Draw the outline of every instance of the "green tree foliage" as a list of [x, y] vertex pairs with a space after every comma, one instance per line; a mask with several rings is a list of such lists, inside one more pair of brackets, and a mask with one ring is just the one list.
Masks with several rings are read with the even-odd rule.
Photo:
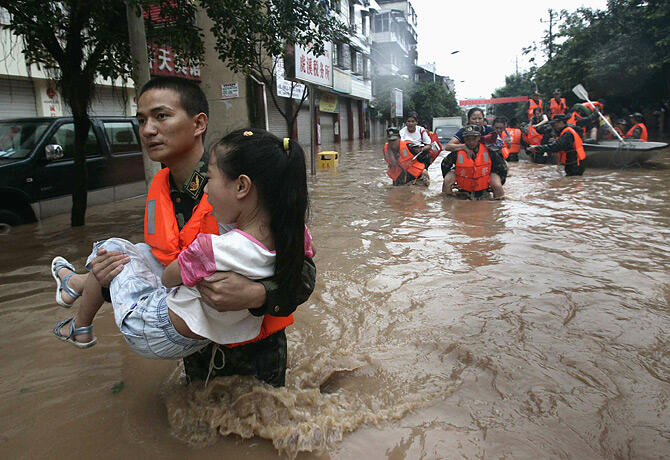
[[404, 115], [414, 111], [414, 106], [410, 96], [413, 90], [414, 83], [407, 79], [398, 76], [388, 75], [375, 77], [374, 86], [374, 95], [371, 104], [372, 114], [378, 118], [388, 121], [395, 117], [391, 115], [391, 111], [394, 106], [394, 100], [392, 99], [393, 89], [396, 88], [403, 91], [403, 111]]
[[597, 11], [586, 8], [581, 8], [571, 13], [562, 10], [557, 40], [561, 44], [554, 44], [554, 55], [542, 66], [533, 70], [532, 77], [545, 97], [550, 98], [554, 87], [562, 88], [569, 105], [578, 101], [569, 91], [575, 84], [582, 83], [594, 99], [607, 99], [607, 110], [619, 113], [640, 110], [645, 107], [655, 107], [670, 96], [670, 5], [667, 0], [609, 0], [607, 10]]
[[418, 82], [411, 88], [409, 96], [415, 111], [417, 114], [421, 123], [426, 122], [431, 126], [433, 118], [460, 115], [461, 111], [455, 98], [454, 94], [448, 91], [441, 84], [434, 82]]
[[[528, 96], [535, 91], [535, 86], [531, 78], [533, 73], [528, 72], [526, 73], [509, 75], [505, 77], [505, 86], [497, 89], [492, 93], [492, 97], [496, 98], [518, 96]], [[527, 120], [527, 112], [528, 102], [516, 103], [500, 104], [494, 105], [494, 111], [496, 116], [504, 116], [512, 122], [520, 123]]]
[[393, 106], [392, 89], [397, 88], [403, 90], [403, 117], [407, 117], [410, 112], [416, 112], [421, 123], [426, 122], [430, 125], [434, 117], [454, 116], [462, 114], [454, 95], [446, 90], [441, 84], [433, 82], [423, 82], [415, 83], [407, 79], [395, 76], [380, 76], [375, 79], [375, 95], [372, 102], [375, 117], [388, 122], [391, 118], [391, 110]]
[[[200, 3], [214, 23], [211, 31], [216, 40], [215, 48], [220, 58], [232, 71], [245, 73], [264, 83], [269, 88], [275, 88], [276, 82], [275, 70], [278, 58], [282, 56], [287, 46], [300, 45], [309, 49], [316, 55], [323, 55], [325, 42], [345, 41], [348, 29], [336, 16], [329, 14], [322, 0], [201, 0]], [[290, 132], [299, 110], [307, 95], [305, 91], [296, 109], [290, 100], [280, 101], [274, 91], [269, 91], [274, 104], [286, 121]]]
[[[90, 125], [88, 110], [94, 94], [96, 76], [126, 80], [130, 77], [132, 63], [128, 42], [128, 31], [126, 19], [126, 3], [122, 0], [89, 1], [85, 0], [47, 1], [43, 0], [0, 0], [0, 6], [9, 12], [9, 25], [1, 25], [23, 41], [25, 59], [28, 64], [38, 64], [52, 75], [73, 115], [75, 132], [73, 187], [72, 227], [84, 225], [87, 200], [87, 175], [85, 163], [85, 145]], [[194, 26], [195, 8], [189, 0], [175, 0], [168, 2], [157, 0], [128, 0], [132, 7], [147, 7], [152, 4], [160, 4], [163, 21], [154, 27], [149, 23], [149, 30], [154, 32], [157, 42], [169, 44], [185, 60], [197, 60], [203, 55], [203, 46], [199, 29]]]

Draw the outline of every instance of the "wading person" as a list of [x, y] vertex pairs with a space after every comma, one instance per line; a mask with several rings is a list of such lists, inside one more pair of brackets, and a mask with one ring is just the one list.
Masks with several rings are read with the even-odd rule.
[[[480, 141], [499, 150], [503, 148], [503, 141], [491, 126], [485, 124], [484, 111], [480, 108], [476, 107], [469, 110], [467, 114], [468, 125], [473, 125], [478, 127], [480, 131]], [[450, 181], [451, 186], [455, 183], [455, 173], [452, 169], [456, 156], [451, 154], [465, 149], [471, 155], [473, 154], [464, 142], [464, 136], [465, 126], [457, 131], [448, 143], [444, 146], [444, 150], [452, 152], [442, 160], [442, 174], [446, 181]], [[490, 179], [493, 192], [496, 199], [504, 199], [503, 188], [507, 172], [507, 166], [504, 161], [498, 161], [494, 158], [493, 168]], [[443, 191], [446, 189], [443, 184]]]
[[490, 187], [494, 194], [494, 198], [501, 198], [505, 196], [501, 185], [494, 185], [491, 181], [491, 172], [494, 167], [493, 159], [485, 145], [480, 142], [480, 127], [476, 125], [467, 125], [462, 132], [467, 149], [449, 153], [441, 165], [444, 178], [442, 190], [444, 194], [453, 195], [453, 186], [455, 182], [459, 192], [464, 193], [471, 199], [485, 198]]
[[642, 114], [638, 112], [629, 115], [633, 125], [625, 135], [626, 138], [637, 139], [646, 142], [648, 141], [648, 135], [647, 128], [644, 122], [644, 118]]
[[[201, 233], [218, 233], [218, 224], [203, 198], [209, 157], [209, 153], [204, 151], [203, 140], [208, 121], [208, 105], [204, 93], [196, 84], [185, 80], [168, 77], [158, 77], [148, 82], [140, 93], [137, 116], [140, 126], [140, 135], [143, 147], [151, 158], [168, 166], [155, 176], [148, 194], [145, 216], [145, 242], [151, 248], [147, 257], [153, 258], [163, 265], [168, 265]], [[215, 364], [214, 376], [229, 375], [252, 375], [275, 386], [284, 385], [286, 366], [286, 344], [285, 327], [293, 321], [291, 314], [297, 306], [308, 298], [314, 286], [315, 268], [311, 259], [305, 258], [303, 266], [303, 282], [297, 291], [292, 291], [273, 278], [257, 282], [232, 272], [217, 272], [198, 283], [197, 287], [204, 302], [218, 311], [248, 310], [253, 315], [262, 317], [261, 334], [249, 342], [219, 349], [218, 357], [212, 355], [214, 348], [211, 344], [184, 359], [187, 377], [192, 380], [206, 380], [211, 363]], [[109, 302], [108, 285], [130, 259], [121, 252], [101, 249], [91, 263], [91, 271], [103, 287], [103, 294]], [[71, 285], [66, 278], [69, 274], [59, 272], [64, 291], [78, 295], [83, 286]]]
[[[194, 353], [211, 343], [224, 345], [254, 340], [261, 332], [263, 318], [253, 315], [247, 310], [220, 312], [202, 302], [200, 294], [194, 286], [201, 280], [217, 271], [234, 271], [250, 279], [259, 279], [276, 276], [280, 283], [294, 290], [302, 283], [302, 266], [305, 253], [312, 256], [311, 239], [305, 226], [308, 198], [304, 154], [299, 144], [288, 139], [283, 142], [266, 131], [239, 130], [224, 137], [211, 149], [206, 188], [207, 202], [199, 204], [212, 206], [217, 221], [229, 223], [229, 230], [219, 235], [202, 233], [165, 268], [144, 257], [132, 243], [117, 237], [96, 243], [89, 260], [95, 258], [99, 247], [115, 250], [128, 254], [131, 260], [110, 284], [110, 294], [116, 322], [123, 336], [134, 351], [149, 359], [181, 359]], [[97, 340], [93, 333], [93, 320], [103, 303], [100, 284], [93, 274], [69, 276], [74, 284], [84, 284], [77, 315], [59, 322], [53, 330], [56, 337], [80, 348], [94, 346]], [[68, 262], [58, 256], [54, 263], [54, 276], [62, 282], [59, 274]]]
[[572, 127], [567, 125], [567, 117], [564, 115], [557, 115], [551, 122], [553, 127], [559, 136], [556, 140], [546, 145], [532, 145], [528, 147], [528, 150], [536, 154], [550, 152], [558, 152], [558, 162], [565, 165], [565, 170], [566, 176], [581, 176], [585, 170], [585, 166], [583, 162], [586, 157], [582, 140], [578, 133]]
[[387, 141], [384, 146], [384, 158], [388, 165], [387, 175], [393, 180], [393, 185], [403, 185], [411, 183], [416, 183], [424, 185], [429, 185], [429, 180], [426, 169], [426, 165], [417, 159], [418, 155], [425, 154], [421, 145], [416, 149], [417, 153], [413, 154], [407, 141], [400, 140], [399, 130], [393, 127], [387, 128]]
[[509, 145], [508, 150], [509, 154], [506, 160], [509, 162], [518, 162], [519, 158], [518, 156], [521, 149], [522, 137], [522, 131], [518, 128], [508, 127], [506, 123], [504, 132], [506, 137], [502, 140], [506, 141], [509, 137]]
[[[399, 132], [401, 141], [406, 141], [409, 145], [413, 142], [420, 142], [422, 146], [422, 150], [426, 153], [426, 158], [431, 148], [432, 142], [428, 130], [418, 124], [418, 116], [415, 112], [411, 112], [406, 119], [404, 127]], [[430, 164], [429, 162], [426, 166], [427, 168]]]

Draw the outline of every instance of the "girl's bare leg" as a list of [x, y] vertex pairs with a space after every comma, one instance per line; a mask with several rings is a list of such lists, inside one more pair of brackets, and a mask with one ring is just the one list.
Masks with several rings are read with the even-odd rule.
[[[101, 292], [101, 287], [95, 276], [91, 273], [84, 275], [75, 275], [84, 277], [83, 290], [79, 305], [78, 311], [75, 317], [74, 326], [77, 328], [91, 325], [95, 316], [104, 302]], [[93, 333], [88, 334], [79, 334], [74, 339], [79, 342], [90, 342], [93, 338]], [[70, 325], [69, 323], [62, 327], [60, 332], [64, 337], [70, 334]], [[72, 276], [71, 280], [76, 277]]]
[[[68, 281], [68, 287], [80, 294], [83, 290], [84, 284], [88, 274], [74, 274]], [[74, 272], [65, 266], [58, 271], [57, 275], [62, 282], [65, 276]], [[64, 290], [61, 291], [61, 296], [64, 302], [68, 304], [72, 304], [75, 300]]]

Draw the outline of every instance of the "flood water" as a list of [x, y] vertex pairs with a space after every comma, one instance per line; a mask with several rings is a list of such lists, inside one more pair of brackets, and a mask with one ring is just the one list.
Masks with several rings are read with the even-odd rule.
[[184, 387], [177, 362], [149, 361], [133, 354], [115, 329], [111, 307], [105, 304], [95, 323], [98, 345], [82, 351], [54, 339], [50, 328], [70, 313], [56, 305], [49, 265], [54, 255], [62, 255], [81, 268], [94, 240], [116, 236], [138, 241], [142, 238], [143, 200], [137, 199], [88, 209], [86, 228], [69, 229], [69, 216], [59, 216], [0, 235], [0, 380], [0, 458], [122, 458], [203, 459], [226, 458], [247, 459], [287, 457], [330, 459], [503, 458], [668, 458], [670, 454], [670, 275], [670, 148], [646, 166], [621, 170], [591, 169], [581, 178], [565, 178], [556, 167], [523, 162], [510, 164], [505, 201], [466, 201], [442, 197], [439, 159], [431, 168], [431, 187], [391, 187], [377, 144], [342, 144], [339, 169], [319, 172], [310, 182], [312, 216], [310, 225], [317, 250], [318, 283], [312, 298], [296, 312], [296, 324], [289, 328], [289, 369], [286, 389], [273, 389], [246, 378], [219, 378], [208, 386]]

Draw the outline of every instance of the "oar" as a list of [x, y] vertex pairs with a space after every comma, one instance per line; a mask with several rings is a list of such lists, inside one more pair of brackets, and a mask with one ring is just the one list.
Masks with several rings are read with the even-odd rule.
[[572, 90], [575, 95], [581, 99], [587, 100], [598, 113], [600, 117], [604, 120], [611, 130], [622, 143], [625, 143], [624, 139], [623, 139], [610, 123], [589, 99], [588, 94], [584, 87], [580, 84], [577, 84]]

